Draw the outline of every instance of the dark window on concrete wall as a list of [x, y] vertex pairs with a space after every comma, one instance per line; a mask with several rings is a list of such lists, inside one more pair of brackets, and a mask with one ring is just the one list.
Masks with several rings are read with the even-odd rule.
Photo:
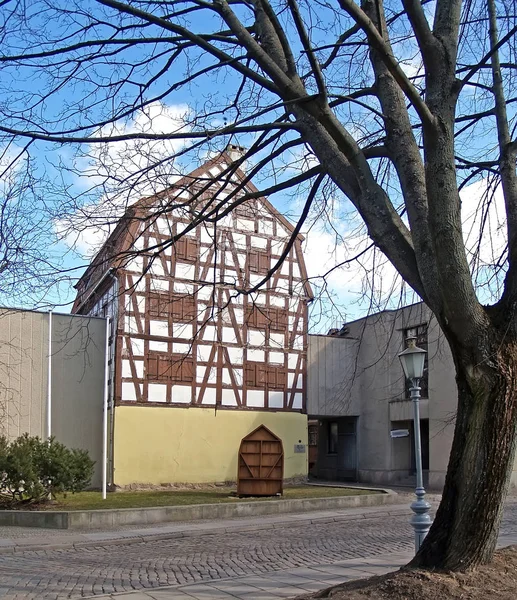
[[[406, 341], [408, 337], [416, 337], [416, 343], [417, 347], [421, 348], [427, 352], [428, 352], [428, 324], [423, 324], [409, 328], [403, 330], [403, 347], [406, 348]], [[424, 365], [424, 373], [422, 379], [420, 380], [421, 394], [422, 398], [428, 398], [428, 354], [426, 354]], [[410, 382], [406, 380], [405, 392], [406, 398], [410, 399], [410, 394], [409, 390], [411, 386]]]
[[337, 454], [338, 448], [338, 422], [334, 421], [328, 421], [328, 454]]

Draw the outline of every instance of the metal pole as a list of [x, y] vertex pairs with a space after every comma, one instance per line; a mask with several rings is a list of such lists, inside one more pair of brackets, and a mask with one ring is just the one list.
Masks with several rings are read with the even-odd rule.
[[51, 414], [52, 404], [52, 310], [49, 310], [48, 327], [48, 376], [47, 399], [47, 426], [46, 437], [50, 438], [52, 434], [51, 424], [52, 424]]
[[420, 413], [419, 406], [420, 394], [419, 379], [413, 379], [410, 394], [414, 409], [414, 432], [416, 467], [416, 474], [417, 478], [415, 491], [416, 499], [411, 505], [411, 509], [415, 513], [410, 522], [415, 532], [415, 554], [419, 551], [420, 547], [430, 528], [431, 524], [431, 518], [429, 514], [431, 506], [425, 499], [425, 491], [423, 483], [421, 448], [420, 421]]
[[104, 384], [103, 414], [102, 447], [102, 498], [105, 500], [107, 496], [107, 460], [108, 428], [108, 414], [109, 380], [109, 343], [111, 323], [111, 320], [108, 316], [106, 323], [105, 357]]

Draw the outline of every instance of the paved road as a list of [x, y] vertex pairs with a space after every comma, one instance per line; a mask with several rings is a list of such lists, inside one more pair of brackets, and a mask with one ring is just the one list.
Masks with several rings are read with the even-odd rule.
[[[348, 559], [377, 556], [410, 550], [412, 546], [412, 529], [407, 525], [407, 516], [393, 516], [388, 519], [379, 517], [357, 521], [329, 522], [319, 521], [309, 526], [292, 524], [287, 527], [254, 531], [211, 534], [199, 536], [139, 543], [28, 552], [0, 555], [0, 599], [64, 599], [159, 587], [169, 585], [211, 581], [223, 578], [254, 574], [263, 574], [286, 569], [339, 562]], [[502, 533], [517, 534], [517, 504], [510, 504], [505, 511]]]

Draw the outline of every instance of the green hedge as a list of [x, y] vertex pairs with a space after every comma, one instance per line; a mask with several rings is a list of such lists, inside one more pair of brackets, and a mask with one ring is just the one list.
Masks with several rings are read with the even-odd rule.
[[40, 502], [54, 497], [56, 493], [78, 492], [84, 490], [91, 482], [95, 462], [89, 458], [88, 451], [76, 449], [69, 449], [52, 438], [44, 440], [26, 434], [9, 443], [5, 437], [0, 437], [0, 493], [11, 502]]

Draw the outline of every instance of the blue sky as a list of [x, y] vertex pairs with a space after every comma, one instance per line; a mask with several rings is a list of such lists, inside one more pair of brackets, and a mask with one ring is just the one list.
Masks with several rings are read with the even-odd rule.
[[[154, 157], [171, 154], [183, 147], [182, 141], [142, 144], [131, 142], [104, 146], [34, 143], [30, 149], [36, 179], [40, 179], [39, 189], [28, 192], [33, 204], [33, 215], [39, 217], [53, 212], [52, 219], [47, 221], [47, 250], [51, 258], [74, 277], [78, 277], [87, 262], [83, 239], [68, 235], [65, 243], [52, 240], [50, 226], [62, 234], [66, 223], [63, 217], [75, 217], [78, 207], [105, 218], [155, 187], [154, 192], [169, 185], [178, 171], [187, 172], [199, 165], [208, 152], [224, 148], [229, 138], [222, 135], [196, 155], [192, 152], [172, 164], [165, 164], [146, 181], [139, 181], [136, 192], [127, 195], [115, 178], [134, 174], [145, 162], [144, 153], [150, 153]], [[137, 64], [147, 53], [155, 56], [151, 71], [158, 74], [170, 55], [159, 55], [167, 45], [162, 43], [124, 50], [125, 64], [116, 63], [117, 57], [97, 61], [86, 69], [79, 64], [74, 82], [62, 86], [44, 102], [38, 101], [38, 93], [53, 85], [55, 75], [64, 76], [72, 72], [70, 63], [59, 65], [59, 69], [38, 70], [29, 60], [17, 67], [3, 66], [0, 88], [0, 107], [8, 105], [10, 112], [32, 102], [31, 116], [36, 122], [43, 117], [54, 131], [95, 122], [116, 109], [120, 115], [125, 101], [129, 105], [135, 99], [139, 84], [149, 79], [144, 67]], [[213, 78], [202, 78], [188, 86], [169, 89], [188, 66], [180, 55], [165, 73], [144, 91], [143, 101], [161, 97], [143, 112], [137, 112], [117, 121], [112, 132], [149, 131], [157, 133], [192, 129], [191, 118], [231, 101], [241, 79], [226, 68]], [[384, 307], [413, 302], [416, 298], [397, 278], [393, 269], [379, 253], [365, 252], [356, 263], [331, 272], [326, 280], [336, 305], [334, 313], [322, 317], [317, 312], [327, 311], [330, 302], [314, 309], [314, 324], [318, 330]], [[317, 276], [366, 249], [369, 244], [361, 223], [342, 194], [330, 190], [328, 196], [334, 201], [328, 217], [316, 220], [317, 206], [308, 238], [307, 259], [310, 275]], [[111, 12], [94, 1], [59, 0], [52, 5], [78, 10], [72, 16], [57, 18], [45, 2], [29, 2], [30, 20], [16, 25], [4, 41], [11, 53], [29, 45], [31, 52], [56, 47], [54, 39], [69, 35], [69, 44], [82, 38], [73, 31], [85, 21], [84, 10], [109, 17]], [[487, 215], [477, 208], [488, 183], [474, 179], [464, 195], [467, 243], [474, 249], [476, 233]], [[361, 105], [352, 104], [338, 113], [355, 139], [367, 139], [379, 126]], [[395, 52], [407, 74], [419, 78], [420, 59], [413, 41], [401, 39], [406, 29], [402, 22], [395, 31], [402, 41], [394, 43]], [[489, 211], [488, 250], [482, 259], [488, 264], [500, 249], [504, 213], [498, 200]], [[494, 137], [481, 127], [475, 126], [461, 143], [469, 156], [494, 154]], [[314, 44], [326, 44], [336, 38], [343, 26], [320, 6], [317, 16], [324, 22], [320, 25], [314, 18], [312, 33]], [[345, 67], [353, 82], [368, 81], [370, 74], [367, 59], [339, 64], [328, 72], [329, 81], [341, 85]], [[286, 177], [304, 168], [303, 151], [275, 163], [276, 172], [265, 172], [255, 183], [267, 187], [276, 176]], [[277, 208], [293, 221], [299, 214], [306, 189], [291, 193], [276, 194], [270, 199]], [[64, 305], [73, 299], [74, 291], [66, 280], [45, 292], [45, 301]], [[270, 94], [257, 99], [254, 88], [246, 89], [240, 106], [241, 114], [253, 114], [253, 101], [265, 106], [270, 100]], [[227, 111], [204, 118], [204, 125], [217, 128], [232, 122], [238, 115], [230, 106]], [[103, 88], [96, 89], [92, 81], [105, 83], [119, 76], [128, 78], [113, 97]], [[189, 22], [192, 29], [205, 32], [215, 25], [215, 20], [195, 17]], [[482, 108], [484, 103], [467, 88], [459, 105], [468, 108], [475, 104]], [[398, 186], [392, 175], [383, 181], [396, 206], [400, 201]], [[465, 60], [477, 53], [486, 40], [479, 38], [464, 46]], [[211, 63], [208, 55], [196, 50], [193, 56], [195, 69], [201, 69]], [[94, 36], [112, 35], [114, 22], [107, 18], [104, 24], [96, 26]], [[257, 136], [243, 134], [231, 140], [245, 146], [251, 145]], [[29, 295], [15, 299], [17, 304], [31, 305], [35, 300]], [[87, 133], [105, 134], [111, 130], [108, 126], [101, 130], [91, 126]], [[9, 156], [25, 143], [19, 137], [9, 151]], [[296, 57], [304, 63], [299, 42], [293, 46]], [[164, 35], [157, 27], [149, 27], [146, 35]], [[108, 180], [102, 178], [106, 162], [111, 166]], [[97, 227], [88, 237], [101, 241]], [[429, 18], [433, 15], [433, 2], [426, 4]], [[481, 266], [481, 284], [489, 277]], [[70, 56], [82, 56], [79, 51]], [[489, 73], [481, 76], [483, 82]]]

